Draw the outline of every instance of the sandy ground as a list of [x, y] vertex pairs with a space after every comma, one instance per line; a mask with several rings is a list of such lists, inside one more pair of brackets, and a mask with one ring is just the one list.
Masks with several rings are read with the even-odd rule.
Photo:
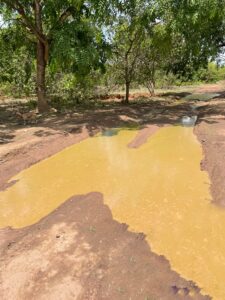
[[[34, 225], [21, 229], [4, 228], [0, 230], [0, 296], [2, 300], [45, 299], [85, 299], [89, 300], [112, 299], [141, 299], [145, 300], [162, 299], [211, 299], [206, 296], [202, 296], [198, 287], [192, 282], [186, 281], [171, 269], [168, 261], [163, 257], [153, 253], [143, 234], [130, 232], [127, 224], [121, 224], [113, 220], [110, 210], [103, 202], [103, 195], [94, 192], [87, 195], [76, 195], [67, 201], [56, 210]], [[153, 100], [146, 103], [137, 103], [131, 104], [127, 107], [120, 104], [108, 105], [104, 108], [86, 111], [81, 110], [64, 114], [52, 114], [39, 120], [37, 124], [28, 126], [18, 125], [12, 114], [11, 108], [4, 105], [0, 106], [0, 189], [7, 189], [7, 181], [18, 172], [43, 159], [108, 127], [131, 126], [138, 126], [142, 128], [134, 141], [130, 143], [129, 147], [138, 147], [161, 127], [178, 122], [183, 115], [192, 114], [190, 103], [178, 102], [184, 95], [179, 93], [165, 95], [160, 101]], [[196, 92], [218, 92], [222, 95], [217, 99], [207, 102], [197, 103], [197, 112], [199, 119], [194, 131], [203, 147], [204, 157], [201, 167], [209, 172], [211, 183], [211, 191], [215, 205], [225, 206], [225, 169], [223, 168], [225, 160], [225, 124], [224, 111], [223, 84], [200, 86]], [[174, 106], [174, 99], [178, 100]]]

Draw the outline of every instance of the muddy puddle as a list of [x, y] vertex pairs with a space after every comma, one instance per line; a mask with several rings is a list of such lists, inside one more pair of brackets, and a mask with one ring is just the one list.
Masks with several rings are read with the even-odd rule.
[[90, 138], [63, 151], [35, 165], [12, 178], [16, 183], [7, 190], [0, 193], [0, 227], [10, 226], [15, 227], [23, 227], [34, 223], [51, 212], [72, 195], [85, 194], [93, 191], [102, 192], [105, 202], [110, 208], [115, 219], [123, 223], [127, 223], [132, 231], [144, 233], [152, 249], [155, 253], [163, 255], [170, 261], [171, 267], [186, 279], [192, 280], [201, 288], [203, 293], [208, 294], [216, 300], [225, 299], [225, 211], [211, 204], [211, 199], [209, 191], [209, 179], [207, 173], [200, 170], [200, 162], [202, 158], [202, 149], [193, 132], [193, 128], [176, 126], [159, 129], [142, 147], [133, 149], [128, 146], [138, 133], [137, 129], [128, 129], [107, 131], [103, 134]]

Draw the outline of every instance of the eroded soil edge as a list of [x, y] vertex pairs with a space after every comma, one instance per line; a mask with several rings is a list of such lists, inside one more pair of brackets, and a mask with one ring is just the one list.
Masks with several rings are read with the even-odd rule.
[[208, 172], [211, 184], [210, 189], [212, 197], [212, 202], [216, 205], [223, 207], [225, 207], [225, 190], [224, 186], [225, 180], [225, 170], [224, 166], [225, 160], [225, 119], [216, 117], [209, 121], [203, 120], [196, 126], [194, 131], [196, 135], [202, 146], [203, 152], [203, 159], [201, 163], [201, 169]]

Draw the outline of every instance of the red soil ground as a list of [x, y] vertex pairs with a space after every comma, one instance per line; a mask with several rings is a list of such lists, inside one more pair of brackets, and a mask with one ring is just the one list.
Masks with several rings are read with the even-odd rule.
[[[4, 228], [0, 230], [0, 294], [2, 300], [47, 299], [82, 299], [92, 300], [108, 299], [112, 300], [129, 299], [162, 299], [166, 300], [185, 299], [211, 299], [206, 296], [202, 296], [199, 289], [195, 284], [184, 279], [170, 268], [169, 262], [163, 257], [153, 253], [143, 234], [131, 232], [126, 224], [121, 224], [113, 220], [110, 210], [103, 202], [103, 195], [97, 192], [86, 195], [76, 195], [67, 201], [57, 209], [34, 225], [20, 229]], [[18, 125], [10, 109], [7, 105], [0, 106], [0, 183], [1, 190], [7, 188], [7, 182], [13, 175], [39, 161], [105, 128], [132, 125], [140, 125], [142, 129], [134, 141], [130, 143], [128, 147], [139, 147], [155, 132], [161, 127], [176, 122], [184, 115], [191, 114], [190, 102], [173, 105], [173, 99], [180, 99], [176, 93], [172, 96], [166, 97], [164, 101], [150, 101], [144, 104], [133, 103], [127, 107], [119, 104], [89, 111], [81, 110], [65, 114], [53, 114], [41, 119], [37, 124], [30, 126]], [[200, 87], [196, 92], [221, 92], [220, 98], [198, 105], [197, 113], [199, 118], [194, 131], [202, 144], [204, 153], [204, 159], [201, 167], [209, 172], [212, 194], [215, 205], [225, 206], [225, 191], [224, 187], [225, 177], [225, 128], [223, 88], [222, 84]]]

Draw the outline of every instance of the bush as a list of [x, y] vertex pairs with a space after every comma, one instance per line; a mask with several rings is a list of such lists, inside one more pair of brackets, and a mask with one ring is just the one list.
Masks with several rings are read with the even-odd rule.
[[180, 85], [181, 83], [175, 75], [171, 73], [167, 74], [164, 73], [166, 72], [161, 71], [157, 71], [156, 74], [156, 88], [164, 89], [168, 89], [176, 85]]
[[4, 61], [0, 64], [0, 83], [1, 89], [4, 94], [16, 97], [27, 96], [35, 92], [35, 65], [33, 60], [31, 56], [27, 52], [25, 47], [21, 47], [21, 48], [12, 53], [11, 58]]
[[102, 92], [101, 85], [98, 85], [101, 75], [99, 71], [94, 71], [82, 78], [71, 73], [67, 74], [58, 73], [54, 75], [48, 73], [47, 78], [47, 89], [50, 96], [51, 105], [57, 109], [64, 108], [70, 108], [80, 104], [85, 104], [91, 101], [99, 98]]
[[209, 83], [210, 82], [214, 82], [225, 79], [225, 67], [223, 66], [219, 66], [215, 63], [214, 62], [210, 62], [208, 65], [208, 68], [202, 68], [200, 69], [194, 74], [193, 79], [196, 81], [201, 81]]

